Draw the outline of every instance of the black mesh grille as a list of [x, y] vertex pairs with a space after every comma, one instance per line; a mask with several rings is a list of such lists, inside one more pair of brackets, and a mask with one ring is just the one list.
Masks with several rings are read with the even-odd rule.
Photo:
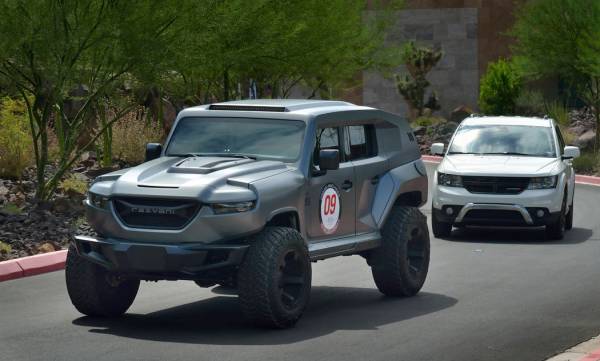
[[463, 176], [462, 179], [463, 185], [469, 192], [474, 193], [508, 194], [518, 194], [527, 188], [529, 182], [529, 178], [523, 177], [495, 177], [473, 176]]
[[288, 110], [284, 107], [268, 106], [258, 106], [236, 105], [220, 105], [216, 104], [209, 106], [209, 110], [217, 110], [240, 111], [256, 111], [279, 112], [285, 112]]
[[161, 199], [130, 197], [121, 197], [112, 200], [117, 215], [124, 224], [131, 227], [140, 228], [171, 229], [178, 229], [182, 228], [193, 218], [200, 208], [200, 204], [192, 200], [183, 200]]
[[508, 210], [493, 210], [476, 209], [468, 211], [464, 218], [466, 220], [484, 220], [513, 221], [523, 221], [523, 217], [520, 212]]

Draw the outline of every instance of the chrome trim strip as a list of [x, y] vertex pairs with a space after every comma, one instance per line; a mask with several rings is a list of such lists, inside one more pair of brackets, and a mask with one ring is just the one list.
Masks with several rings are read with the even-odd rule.
[[463, 219], [468, 212], [472, 210], [503, 210], [516, 211], [520, 213], [527, 224], [532, 225], [533, 223], [531, 216], [525, 207], [519, 205], [511, 204], [499, 204], [477, 203], [467, 203], [461, 210], [457, 216], [455, 220], [456, 223], [462, 223]]

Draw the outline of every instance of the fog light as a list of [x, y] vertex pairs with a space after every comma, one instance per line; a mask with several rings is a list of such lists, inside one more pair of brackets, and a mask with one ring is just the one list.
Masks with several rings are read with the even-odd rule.
[[451, 215], [455, 212], [454, 211], [452, 207], [447, 207], [446, 210], [446, 214], [450, 216]]
[[544, 211], [540, 209], [541, 210], [537, 210], [536, 214], [538, 218], [540, 218], [544, 216]]

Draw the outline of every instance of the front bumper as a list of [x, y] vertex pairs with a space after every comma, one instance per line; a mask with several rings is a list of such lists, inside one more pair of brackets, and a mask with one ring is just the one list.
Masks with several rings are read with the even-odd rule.
[[442, 222], [458, 225], [504, 226], [544, 226], [555, 222], [560, 216], [560, 212], [549, 212], [548, 208], [536, 207], [523, 207], [519, 205], [511, 204], [501, 204], [469, 203], [463, 206], [459, 205], [445, 205], [440, 209], [433, 208], [436, 219]]
[[136, 243], [106, 238], [95, 238], [84, 236], [76, 236], [74, 242], [79, 255], [107, 269], [121, 274], [143, 279], [189, 279], [193, 280], [210, 279], [217, 279], [225, 277], [229, 270], [235, 269], [242, 261], [249, 246], [244, 244], [235, 245], [223, 244], [219, 245], [193, 244], [178, 244]]

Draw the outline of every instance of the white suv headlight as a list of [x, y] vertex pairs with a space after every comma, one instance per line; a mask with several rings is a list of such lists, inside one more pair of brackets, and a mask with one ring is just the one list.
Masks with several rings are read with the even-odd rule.
[[557, 182], [558, 176], [549, 176], [545, 177], [535, 177], [530, 179], [529, 184], [527, 189], [529, 190], [542, 189], [548, 189], [555, 188], [557, 184]]
[[462, 177], [458, 175], [445, 174], [445, 173], [438, 172], [438, 185], [440, 185], [452, 187], [463, 187], [462, 181]]

